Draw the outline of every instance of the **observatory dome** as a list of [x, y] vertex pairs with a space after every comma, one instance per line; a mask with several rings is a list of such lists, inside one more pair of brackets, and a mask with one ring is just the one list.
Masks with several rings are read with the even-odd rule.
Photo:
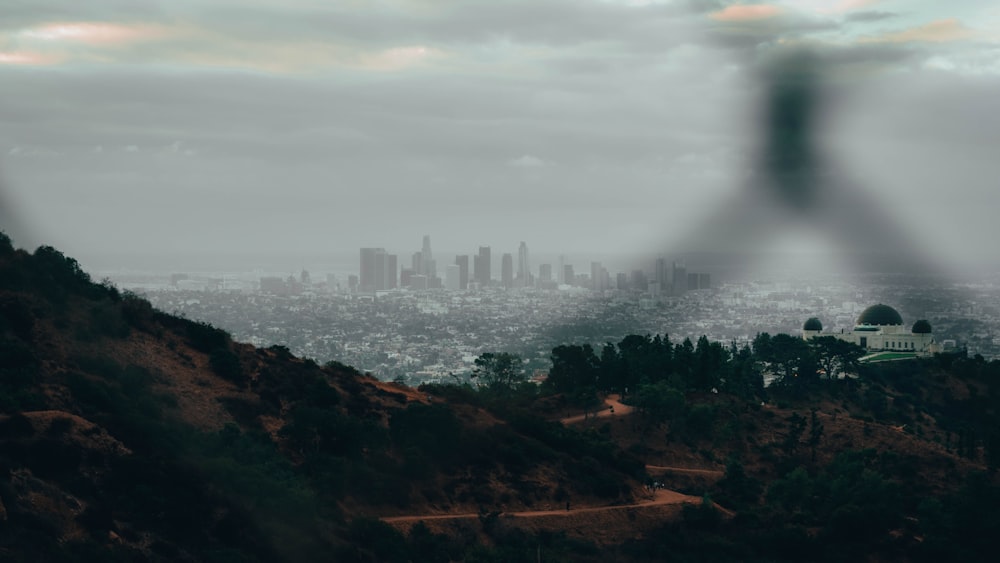
[[901, 315], [893, 308], [887, 305], [882, 304], [878, 304], [869, 307], [863, 311], [857, 320], [856, 325], [885, 326], [895, 326], [903, 324]]

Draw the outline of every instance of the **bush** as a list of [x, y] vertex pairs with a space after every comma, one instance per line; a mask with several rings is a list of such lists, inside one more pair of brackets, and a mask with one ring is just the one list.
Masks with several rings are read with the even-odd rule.
[[14, 335], [23, 340], [28, 341], [31, 339], [31, 334], [34, 327], [35, 318], [30, 306], [24, 301], [22, 296], [14, 295], [4, 295], [0, 300], [0, 335], [3, 331], [8, 329], [12, 331]]
[[32, 350], [19, 340], [0, 340], [0, 412], [13, 412], [37, 406], [40, 397], [36, 392], [39, 381], [39, 362]]
[[130, 291], [123, 291], [121, 306], [121, 310], [122, 318], [130, 325], [141, 330], [149, 330], [155, 318], [155, 311], [149, 301]]
[[227, 347], [221, 347], [214, 349], [210, 355], [210, 367], [215, 373], [224, 379], [243, 386], [247, 381], [245, 374], [238, 356]]
[[721, 522], [721, 515], [709, 496], [705, 495], [702, 499], [702, 502], [697, 504], [684, 504], [682, 510], [682, 514], [685, 524], [695, 529], [710, 530], [717, 528]]
[[695, 438], [710, 438], [715, 424], [717, 413], [717, 408], [713, 405], [699, 403], [692, 406], [687, 412], [685, 427], [688, 435]]
[[351, 521], [347, 532], [349, 547], [343, 548], [335, 559], [339, 561], [362, 562], [405, 562], [410, 560], [407, 551], [406, 540], [395, 528], [377, 519], [359, 518]]
[[37, 275], [35, 280], [39, 290], [52, 301], [58, 303], [64, 302], [67, 293], [88, 294], [92, 297], [98, 296], [105, 291], [98, 286], [92, 284], [90, 276], [84, 272], [77, 261], [64, 255], [50, 246], [41, 246], [34, 252], [31, 263]]
[[230, 335], [225, 331], [204, 322], [189, 321], [185, 321], [185, 331], [192, 346], [196, 349], [205, 353], [209, 353], [219, 348], [227, 347], [231, 340]]
[[438, 458], [444, 461], [452, 458], [460, 453], [462, 426], [452, 410], [444, 405], [436, 404], [427, 405], [416, 403], [404, 409], [393, 411], [389, 421], [389, 434], [399, 448], [415, 447], [433, 458]]
[[322, 409], [314, 407], [300, 406], [294, 408], [288, 415], [289, 422], [280, 430], [280, 435], [287, 439], [289, 447], [306, 456], [320, 452], [336, 456], [351, 457], [360, 456], [364, 447], [375, 444], [382, 441], [382, 429], [378, 425], [340, 414], [334, 410]]

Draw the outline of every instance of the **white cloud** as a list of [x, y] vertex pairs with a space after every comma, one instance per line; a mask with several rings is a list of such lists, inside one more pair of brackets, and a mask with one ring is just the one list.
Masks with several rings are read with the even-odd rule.
[[516, 168], [538, 168], [547, 165], [544, 161], [537, 157], [530, 155], [523, 155], [523, 156], [513, 159], [508, 162], [509, 165]]

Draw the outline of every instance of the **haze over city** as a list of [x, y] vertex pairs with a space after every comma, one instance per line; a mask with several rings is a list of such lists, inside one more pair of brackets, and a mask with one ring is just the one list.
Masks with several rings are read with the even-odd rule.
[[[589, 255], [627, 252], [657, 257], [704, 231], [703, 225], [737, 203], [759, 170], [768, 91], [767, 73], [787, 50], [807, 48], [823, 64], [816, 95], [823, 107], [812, 126], [817, 148], [836, 175], [915, 246], [949, 267], [994, 260], [998, 128], [1000, 10], [981, 2], [791, 1], [767, 3], [545, 0], [528, 2], [198, 2], [20, 3], [0, 8], [0, 77], [5, 95], [0, 109], [0, 194], [4, 228], [20, 246], [51, 244], [98, 268], [217, 266], [221, 269], [272, 264], [288, 268], [362, 247], [410, 248], [419, 235], [430, 234], [441, 251], [470, 254], [481, 244], [512, 252], [525, 239], [536, 253]], [[822, 226], [813, 240], [799, 232], [778, 238], [777, 249], [809, 252], [828, 241]]]

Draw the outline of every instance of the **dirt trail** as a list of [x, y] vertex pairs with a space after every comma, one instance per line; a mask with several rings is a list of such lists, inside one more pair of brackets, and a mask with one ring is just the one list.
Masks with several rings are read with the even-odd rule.
[[[650, 499], [631, 504], [582, 507], [572, 507], [568, 510], [550, 510], [503, 512], [499, 515], [510, 517], [533, 518], [567, 516], [667, 505], [699, 504], [704, 501], [701, 497], [693, 496], [666, 489], [652, 490]], [[607, 397], [604, 401], [606, 407], [594, 414], [567, 417], [560, 420], [561, 424], [572, 424], [593, 418], [621, 416], [631, 413], [634, 408], [620, 402], [620, 396], [616, 394]], [[393, 516], [380, 517], [382, 521], [390, 524], [399, 523], [413, 523], [421, 521], [436, 521], [480, 518], [480, 513], [452, 513], [450, 514], [432, 514]], [[646, 469], [706, 475], [715, 477], [723, 475], [722, 471], [716, 470], [647, 465]], [[726, 514], [732, 514], [719, 507]]]
[[[552, 516], [570, 516], [585, 513], [600, 512], [661, 505], [668, 505], [692, 503], [701, 503], [703, 498], [684, 494], [674, 491], [660, 489], [655, 491], [653, 499], [632, 504], [573, 508], [569, 510], [552, 510], [509, 512], [500, 513], [501, 515], [525, 518]], [[387, 523], [415, 522], [423, 520], [439, 520], [473, 518], [477, 518], [481, 515], [477, 513], [460, 513], [458, 514], [445, 514], [417, 515], [382, 517], [381, 520]]]
[[582, 414], [560, 419], [561, 424], [572, 424], [595, 418], [600, 418], [625, 415], [630, 413], [634, 410], [633, 407], [626, 405], [620, 402], [620, 395], [614, 394], [608, 396], [604, 401], [605, 407], [594, 414]]
[[687, 468], [667, 466], [645, 465], [647, 470], [693, 474], [696, 474], [715, 477], [720, 477], [724, 475], [724, 471], [720, 470], [705, 469]]

